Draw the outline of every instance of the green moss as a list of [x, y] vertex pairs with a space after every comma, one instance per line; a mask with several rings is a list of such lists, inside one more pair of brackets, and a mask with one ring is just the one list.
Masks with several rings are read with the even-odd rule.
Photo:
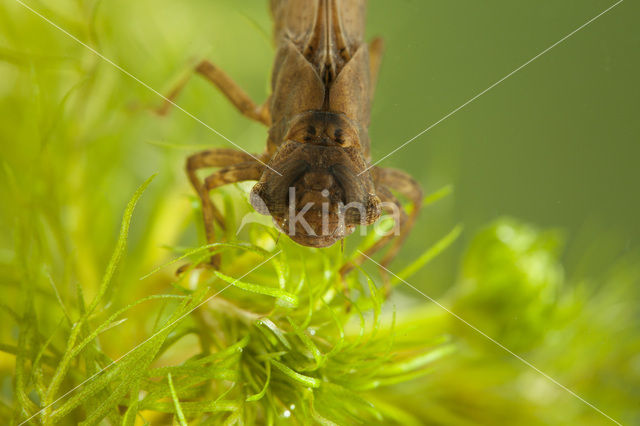
[[[26, 308], [18, 325], [21, 338], [15, 355], [18, 363], [14, 392], [16, 396], [15, 420], [33, 416], [46, 424], [67, 420], [94, 423], [106, 418], [116, 422], [132, 422], [137, 416], [153, 417], [176, 414], [178, 421], [226, 421], [256, 419], [269, 422], [291, 418], [304, 423], [310, 419], [341, 424], [359, 419], [380, 420], [391, 414], [377, 407], [366, 396], [375, 389], [422, 377], [433, 363], [451, 351], [452, 346], [441, 339], [408, 342], [392, 315], [382, 318], [381, 307], [386, 304], [370, 277], [356, 272], [341, 280], [338, 272], [343, 263], [340, 251], [302, 248], [287, 240], [276, 246], [273, 232], [262, 225], [251, 225], [252, 242], [219, 243], [187, 251], [196, 264], [213, 249], [223, 254], [223, 272], [192, 268], [171, 283], [171, 273], [161, 276], [172, 293], [150, 296], [118, 309], [112, 302], [116, 293], [110, 290], [117, 270], [123, 260], [133, 208], [150, 180], [140, 187], [126, 209], [116, 247], [93, 300], [84, 308], [84, 297], [79, 296], [80, 305], [62, 315], [62, 330], [54, 337], [60, 352], [36, 338], [39, 326], [30, 285], [22, 288]], [[142, 343], [124, 342], [117, 346], [127, 352], [113, 360], [101, 347], [102, 334], [115, 327], [141, 303], [153, 300], [161, 302], [165, 311]], [[144, 277], [143, 283], [160, 273], [163, 267]], [[353, 298], [347, 300], [342, 288], [347, 285]], [[42, 409], [30, 397], [35, 391]], [[238, 279], [227, 275], [246, 270]], [[121, 282], [120, 289], [137, 284]], [[181, 354], [189, 343], [189, 356]]]

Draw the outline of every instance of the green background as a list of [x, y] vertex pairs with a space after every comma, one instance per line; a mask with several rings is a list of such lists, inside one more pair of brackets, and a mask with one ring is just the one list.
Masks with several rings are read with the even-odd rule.
[[[637, 163], [640, 158], [640, 87], [636, 76], [640, 75], [640, 33], [637, 28], [638, 4], [633, 2], [624, 2], [394, 155], [385, 163], [411, 171], [429, 190], [452, 181], [457, 193], [441, 211], [425, 213], [420, 223], [428, 239], [446, 222], [463, 222], [467, 227], [467, 237], [479, 226], [497, 216], [510, 215], [542, 225], [564, 228], [579, 252], [606, 243], [607, 237], [618, 238], [619, 248], [636, 247], [640, 233], [640, 168]], [[567, 1], [493, 2], [407, 2], [386, 14], [384, 4], [371, 4], [370, 28], [386, 36], [388, 48], [375, 105], [373, 126], [374, 156], [383, 154], [448, 113], [593, 17], [613, 3], [598, 1]], [[451, 268], [446, 257], [441, 259], [441, 271]], [[414, 237], [410, 246], [418, 248], [422, 241]], [[579, 267], [577, 258], [569, 266]], [[448, 260], [457, 256], [450, 251]]]

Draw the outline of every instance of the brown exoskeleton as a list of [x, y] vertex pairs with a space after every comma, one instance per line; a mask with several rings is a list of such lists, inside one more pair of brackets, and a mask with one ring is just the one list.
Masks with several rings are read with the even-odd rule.
[[[250, 180], [258, 180], [251, 192], [251, 203], [259, 213], [272, 216], [279, 228], [299, 244], [315, 247], [328, 247], [353, 232], [356, 225], [373, 224], [390, 204], [400, 213], [396, 226], [399, 231], [395, 242], [381, 262], [383, 266], [392, 259], [412, 226], [421, 204], [422, 192], [416, 181], [402, 171], [370, 166], [370, 143], [368, 133], [370, 106], [382, 52], [382, 40], [377, 38], [368, 44], [363, 41], [365, 21], [365, 0], [270, 0], [275, 26], [275, 41], [277, 48], [271, 84], [272, 94], [262, 106], [257, 106], [224, 72], [208, 61], [202, 61], [194, 70], [213, 83], [244, 115], [269, 127], [266, 151], [260, 157], [232, 149], [220, 148], [203, 151], [188, 158], [186, 167], [189, 178], [201, 198], [206, 235], [209, 242], [215, 242], [214, 220], [222, 224], [222, 216], [210, 200], [209, 192], [213, 189], [231, 183]], [[414, 206], [407, 216], [392, 190], [409, 199]], [[201, 181], [196, 174], [197, 169], [223, 167]], [[395, 235], [386, 235], [366, 252], [370, 254], [386, 244]], [[185, 81], [168, 96], [175, 98]], [[171, 103], [167, 102], [160, 111], [165, 111]], [[214, 255], [211, 263], [219, 262]]]

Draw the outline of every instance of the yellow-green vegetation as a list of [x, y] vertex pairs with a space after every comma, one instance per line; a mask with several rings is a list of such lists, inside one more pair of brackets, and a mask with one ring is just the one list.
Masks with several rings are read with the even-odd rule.
[[[561, 261], [563, 237], [558, 231], [542, 230], [513, 219], [499, 219], [474, 236], [459, 264], [458, 278], [449, 284], [417, 282], [418, 273], [460, 236], [461, 227], [438, 229], [438, 240], [417, 252], [404, 251], [389, 300], [384, 298], [379, 270], [369, 261], [341, 280], [339, 268], [377, 237], [353, 238], [342, 248], [312, 249], [298, 246], [263, 223], [249, 223], [236, 235], [243, 216], [251, 211], [243, 184], [217, 191], [214, 196], [227, 221], [218, 244], [204, 246], [198, 201], [182, 175], [184, 156], [204, 146], [220, 146], [225, 142], [195, 121], [178, 113], [160, 119], [149, 111], [159, 103], [158, 97], [19, 5], [8, 0], [0, 6], [0, 156], [0, 424], [44, 424], [418, 424], [463, 425], [612, 424], [606, 415], [624, 424], [640, 424], [640, 310], [638, 306], [640, 267], [632, 250], [608, 267], [609, 272], [587, 279], [568, 279]], [[153, 21], [128, 21], [123, 10], [98, 2], [33, 2], [29, 4], [157, 89], [171, 86], [166, 76], [177, 77], [176, 66], [205, 53], [200, 45], [187, 52], [176, 48], [180, 40], [146, 38], [155, 30]], [[183, 98], [190, 112], [217, 124], [250, 151], [261, 151], [266, 133], [259, 126], [243, 121], [212, 88], [196, 79], [187, 87]], [[185, 16], [185, 9], [165, 3], [161, 12], [179, 21], [199, 23], [222, 51], [226, 50], [213, 27], [244, 28], [239, 34], [265, 46], [233, 75], [254, 74], [250, 61], [268, 60], [268, 22], [256, 22], [223, 1], [207, 16]], [[211, 248], [223, 256], [220, 271], [193, 267], [209, 257]], [[425, 215], [444, 197], [456, 197], [448, 186], [427, 196]], [[433, 302], [406, 286], [405, 280], [431, 297], [430, 286], [449, 289]], [[140, 53], [158, 48], [163, 60], [139, 62]], [[249, 92], [261, 93], [261, 83], [251, 79]], [[174, 272], [186, 264], [192, 265], [179, 277]], [[139, 2], [125, 2], [121, 4], [136, 10]], [[590, 406], [548, 377], [581, 396]]]
[[[18, 325], [18, 342], [1, 348], [15, 357], [15, 407], [6, 407], [5, 414], [15, 420], [38, 413], [35, 420], [52, 425], [64, 419], [92, 423], [105, 419], [113, 423], [134, 424], [136, 418], [167, 421], [161, 413], [175, 413], [177, 421], [272, 422], [289, 418], [341, 424], [359, 419], [382, 420], [396, 415], [391, 410], [371, 403], [366, 396], [375, 389], [418, 378], [428, 372], [426, 368], [455, 347], [438, 336], [407, 339], [408, 334], [399, 336], [394, 314], [382, 315], [383, 300], [372, 279], [365, 274], [364, 280], [350, 279], [344, 282], [354, 294], [352, 302], [344, 297], [338, 271], [343, 262], [340, 250], [308, 251], [286, 241], [275, 246], [275, 235], [254, 224], [250, 242], [219, 243], [194, 249], [176, 259], [193, 258], [195, 266], [210, 254], [209, 247], [223, 254], [223, 272], [189, 268], [178, 278], [154, 270], [141, 279], [115, 275], [125, 258], [124, 254], [133, 210], [149, 179], [136, 193], [126, 209], [118, 242], [95, 294], [86, 302], [81, 283], [75, 285], [76, 295], [59, 292], [59, 284], [42, 264], [40, 273], [31, 270], [25, 252], [17, 252], [16, 274], [23, 277], [18, 306], [2, 306]], [[128, 288], [154, 282], [166, 291], [139, 299], [123, 306], [116, 302]], [[118, 328], [130, 326], [134, 316], [150, 334], [141, 343], [119, 338]], [[114, 359], [108, 356], [102, 341], [116, 339], [117, 348], [126, 352]], [[42, 317], [52, 315], [51, 329], [41, 326]], [[26, 250], [31, 242], [18, 239], [18, 244]]]

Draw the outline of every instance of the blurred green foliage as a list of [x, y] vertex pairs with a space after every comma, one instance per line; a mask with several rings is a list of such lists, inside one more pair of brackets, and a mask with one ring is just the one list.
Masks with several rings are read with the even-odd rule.
[[[246, 228], [234, 245], [222, 246], [224, 265], [218, 276], [194, 271], [178, 280], [173, 273], [178, 264], [155, 270], [170, 260], [190, 252], [193, 261], [204, 253], [189, 251], [203, 241], [197, 203], [181, 170], [185, 156], [205, 146], [226, 146], [223, 140], [178, 111], [163, 119], [149, 112], [158, 104], [158, 97], [12, 0], [0, 4], [0, 198], [0, 403], [0, 419], [17, 423], [58, 398], [148, 338], [153, 337], [102, 374], [66, 396], [33, 422], [163, 422], [249, 422], [394, 422], [404, 424], [610, 424], [609, 420], [440, 308], [398, 282], [391, 301], [381, 301], [375, 267], [370, 264], [349, 276], [351, 302], [346, 301], [335, 272], [343, 260], [339, 249], [307, 250], [281, 238], [276, 248], [272, 232], [257, 223]], [[628, 2], [535, 64], [522, 85], [507, 83], [482, 99], [472, 114], [463, 111], [388, 161], [413, 173], [431, 192], [453, 181], [457, 192], [427, 209], [393, 270], [443, 305], [625, 425], [640, 423], [637, 397], [640, 393], [638, 255], [632, 248], [638, 238], [637, 157], [637, 84], [632, 84], [638, 51], [634, 15], [638, 5]], [[608, 6], [600, 2], [444, 3], [405, 1], [392, 9], [385, 2], [371, 2], [369, 32], [384, 35], [388, 46], [373, 111], [374, 156], [380, 157]], [[198, 58], [208, 57], [230, 73], [257, 101], [265, 98], [272, 54], [266, 1], [68, 1], [33, 1], [28, 4], [157, 90], [164, 91]], [[193, 78], [178, 103], [250, 151], [262, 151], [266, 130], [241, 118], [208, 83]], [[225, 208], [229, 240], [248, 209], [245, 185], [217, 191], [214, 200]], [[503, 219], [484, 229], [479, 225], [504, 213], [570, 230], [569, 256], [565, 256], [563, 232], [542, 230], [513, 219]], [[234, 286], [173, 326], [165, 327], [232, 281]], [[154, 173], [159, 173], [142, 195], [133, 214], [132, 193]], [[457, 238], [459, 220], [467, 226], [461, 242], [422, 269]], [[281, 249], [277, 256], [238, 282], [233, 281]], [[589, 218], [603, 230], [577, 233]], [[363, 242], [349, 240], [347, 255]]]
[[562, 239], [557, 231], [543, 231], [511, 219], [503, 219], [477, 233], [462, 262], [459, 282], [440, 301], [469, 324], [464, 323], [436, 307], [428, 306], [410, 316], [417, 328], [448, 330], [456, 339], [459, 356], [446, 358], [425, 381], [408, 385], [388, 393], [386, 397], [403, 407], [410, 407], [426, 424], [568, 424], [593, 425], [613, 423], [555, 384], [473, 329], [470, 324], [520, 356], [622, 424], [636, 424], [640, 417], [636, 396], [640, 390], [640, 370], [638, 366], [640, 315], [637, 299], [640, 269], [636, 257], [620, 258], [601, 282], [570, 282], [565, 279], [559, 256]]

